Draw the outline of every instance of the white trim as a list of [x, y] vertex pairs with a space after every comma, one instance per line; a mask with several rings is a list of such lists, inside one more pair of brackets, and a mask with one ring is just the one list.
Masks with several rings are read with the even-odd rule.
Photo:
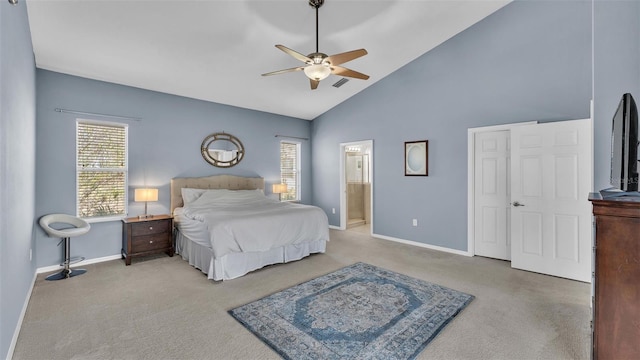
[[34, 273], [33, 279], [25, 300], [24, 304], [14, 331], [14, 333], [8, 350], [6, 359], [8, 360], [12, 359], [15, 348], [21, 328], [28, 306], [38, 273]]
[[374, 213], [374, 171], [373, 167], [374, 159], [374, 145], [373, 140], [363, 140], [351, 142], [340, 143], [339, 150], [339, 163], [340, 169], [339, 173], [340, 195], [340, 224], [337, 230], [346, 230], [347, 226], [346, 184], [345, 161], [345, 148], [349, 146], [365, 144], [369, 147], [370, 151], [369, 160], [369, 172], [370, 194], [370, 209], [371, 221], [370, 225], [371, 235], [373, 231]]
[[[113, 255], [99, 258], [95, 258], [81, 261], [72, 265], [75, 267], [82, 266], [97, 263], [103, 262], [120, 259], [123, 257], [119, 254], [117, 255]], [[64, 267], [60, 265], [54, 265], [38, 268], [36, 271], [37, 274], [55, 271], [59, 270]]]
[[475, 229], [474, 225], [475, 213], [475, 205], [474, 201], [475, 197], [475, 176], [474, 178], [475, 170], [475, 134], [483, 132], [488, 132], [510, 130], [515, 126], [532, 125], [539, 123], [536, 121], [529, 121], [527, 122], [481, 127], [471, 128], [468, 129], [468, 167], [467, 171], [468, 177], [468, 193], [467, 207], [468, 211], [467, 218], [467, 232], [468, 244], [467, 251], [470, 257], [475, 255]]
[[528, 121], [526, 122], [514, 123], [499, 125], [486, 126], [482, 127], [469, 128], [468, 131], [473, 132], [487, 132], [494, 131], [509, 130], [516, 126], [533, 125], [538, 124], [538, 121]]
[[329, 225], [329, 229], [338, 230], [342, 231], [345, 230], [340, 228], [340, 227], [332, 225]]
[[595, 143], [594, 124], [594, 102], [592, 98], [590, 101], [590, 116], [589, 118], [591, 122], [590, 124], [591, 128], [591, 133], [590, 131], [591, 139], [591, 144], [590, 153], [592, 169], [591, 177], [591, 181], [592, 187], [591, 191], [593, 192], [597, 191], [595, 189], [595, 146], [594, 141]]
[[128, 216], [124, 215], [119, 215], [115, 216], [96, 217], [88, 218], [82, 218], [88, 223], [99, 223], [106, 222], [121, 221], [121, 220], [126, 218]]
[[470, 257], [474, 255], [465, 251], [457, 250], [439, 246], [408, 240], [401, 239], [377, 234], [372, 234], [372, 237], [377, 238], [384, 240], [396, 242], [400, 243], [419, 247], [443, 252]]
[[345, 167], [345, 150], [346, 144], [340, 144], [339, 149], [339, 213], [340, 218], [339, 225], [339, 230], [346, 230], [347, 221], [345, 212], [346, 206], [346, 184], [345, 176], [346, 178]]

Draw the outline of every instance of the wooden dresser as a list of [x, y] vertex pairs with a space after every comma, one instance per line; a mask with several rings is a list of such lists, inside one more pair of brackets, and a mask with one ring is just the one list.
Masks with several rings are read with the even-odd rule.
[[603, 200], [598, 193], [590, 195], [595, 219], [595, 262], [594, 283], [593, 358], [602, 360], [613, 359], [640, 359], [640, 198], [619, 198], [611, 200]]
[[123, 219], [122, 249], [121, 254], [124, 259], [126, 265], [131, 265], [131, 257], [143, 256], [163, 252], [167, 252], [169, 256], [174, 256], [174, 251], [172, 234], [173, 228], [173, 218], [168, 215], [154, 215], [152, 218], [142, 219], [135, 217]]

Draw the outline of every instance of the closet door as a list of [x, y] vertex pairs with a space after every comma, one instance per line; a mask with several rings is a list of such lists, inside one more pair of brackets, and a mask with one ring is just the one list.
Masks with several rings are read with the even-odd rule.
[[483, 256], [505, 260], [510, 260], [511, 254], [510, 233], [509, 228], [510, 218], [510, 135], [509, 130], [483, 132], [475, 134], [474, 145], [475, 160], [474, 173], [475, 188], [474, 195], [474, 224], [475, 254]]
[[512, 267], [586, 282], [591, 282], [591, 249], [592, 241], [591, 208], [588, 198], [593, 182], [591, 124], [590, 119], [538, 124], [518, 127], [511, 130], [511, 213]]

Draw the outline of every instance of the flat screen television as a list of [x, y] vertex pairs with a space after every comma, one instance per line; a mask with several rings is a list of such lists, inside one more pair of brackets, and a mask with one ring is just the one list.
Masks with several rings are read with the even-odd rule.
[[625, 93], [622, 98], [612, 120], [611, 161], [610, 185], [622, 193], [638, 191], [638, 114], [635, 102], [631, 94]]

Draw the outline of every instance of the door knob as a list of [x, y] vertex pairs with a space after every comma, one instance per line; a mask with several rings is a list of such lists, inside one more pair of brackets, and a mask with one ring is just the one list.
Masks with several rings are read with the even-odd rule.
[[525, 206], [525, 205], [520, 203], [517, 201], [516, 201], [511, 204], [515, 207]]

